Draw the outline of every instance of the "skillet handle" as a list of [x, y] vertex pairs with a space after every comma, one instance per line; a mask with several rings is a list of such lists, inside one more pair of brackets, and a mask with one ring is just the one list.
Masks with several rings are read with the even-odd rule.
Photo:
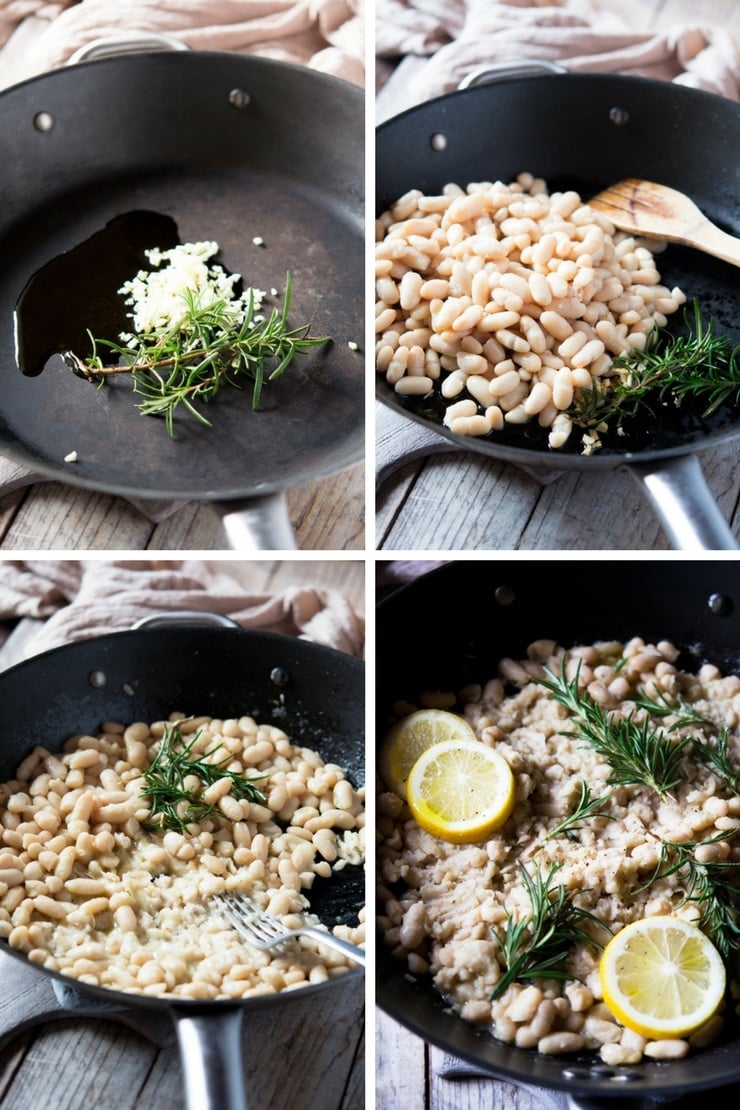
[[137, 36], [133, 35], [129, 37], [117, 36], [96, 38], [76, 50], [67, 60], [66, 65], [73, 65], [93, 60], [127, 54], [155, 51], [162, 52], [190, 50], [189, 46], [176, 37], [161, 33], [141, 33]]
[[181, 624], [233, 628], [240, 628], [239, 623], [226, 615], [208, 611], [188, 610], [174, 610], [170, 612], [159, 612], [142, 617], [132, 624], [131, 629], [136, 630], [155, 627], [164, 627]]
[[738, 548], [738, 542], [720, 511], [707, 485], [698, 459], [692, 455], [684, 455], [650, 463], [632, 463], [628, 468], [649, 499], [671, 544], [674, 549], [692, 551], [717, 550], [733, 550]]
[[223, 503], [215, 503], [214, 507], [221, 516], [224, 529], [231, 548], [243, 552], [258, 552], [268, 550], [297, 550], [296, 538], [290, 521], [285, 493], [281, 491], [274, 494]]
[[514, 79], [551, 74], [564, 74], [568, 72], [567, 68], [560, 64], [544, 59], [523, 59], [515, 62], [504, 62], [481, 65], [473, 69], [460, 81], [458, 88], [463, 89], [480, 85], [492, 84], [503, 80]]
[[183, 1070], [187, 1110], [247, 1110], [247, 1097], [242, 1060], [241, 1030], [243, 1011], [241, 1007], [215, 1008], [209, 1011], [173, 1010]]

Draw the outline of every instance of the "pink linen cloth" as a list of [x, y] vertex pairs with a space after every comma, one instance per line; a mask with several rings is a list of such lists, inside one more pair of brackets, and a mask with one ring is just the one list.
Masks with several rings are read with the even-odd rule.
[[573, 72], [617, 73], [658, 78], [740, 100], [740, 50], [729, 34], [719, 29], [702, 27], [700, 4], [690, 24], [659, 31], [636, 33], [629, 15], [633, 0], [606, 6], [596, 0], [376, 0], [376, 42], [378, 56], [393, 58], [412, 53], [432, 58], [411, 80], [414, 101], [419, 102], [455, 89], [470, 71], [484, 64], [536, 59], [560, 62]]
[[364, 622], [341, 592], [330, 588], [299, 585], [280, 590], [273, 594], [248, 592], [228, 571], [228, 562], [222, 569], [197, 561], [176, 561], [41, 560], [4, 562], [0, 566], [0, 622], [28, 617], [46, 620], [33, 639], [33, 654], [74, 641], [129, 628], [136, 620], [152, 614], [182, 610], [213, 612], [229, 616], [243, 627], [297, 636], [362, 658], [364, 647]]
[[151, 32], [175, 35], [193, 49], [229, 51], [258, 55], [308, 66], [362, 86], [364, 78], [364, 0], [209, 0], [208, 4], [200, 0], [78, 0], [60, 0], [50, 3], [39, 0], [0, 0], [0, 45], [5, 44], [21, 21], [30, 18], [48, 20], [48, 26], [40, 28], [27, 48], [26, 69], [39, 74], [63, 65], [75, 51], [97, 38], [122, 37]]

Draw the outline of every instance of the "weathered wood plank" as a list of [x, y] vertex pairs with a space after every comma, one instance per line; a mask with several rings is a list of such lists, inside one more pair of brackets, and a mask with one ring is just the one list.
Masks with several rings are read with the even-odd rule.
[[81, 550], [141, 549], [146, 547], [152, 532], [152, 524], [125, 500], [57, 484], [44, 482], [34, 486], [25, 492], [24, 498], [3, 538], [1, 546], [5, 550], [31, 550], [38, 549]]
[[287, 494], [288, 508], [300, 548], [304, 550], [325, 550], [360, 551], [365, 549], [365, 470], [363, 465], [350, 468], [332, 477], [294, 487]]
[[80, 1019], [75, 1022], [54, 1022], [44, 1026], [30, 1044], [3, 1099], [3, 1110], [27, 1110], [31, 1107], [52, 1107], [56, 1110], [75, 1110], [86, 1105], [100, 1110], [131, 1110], [138, 1105], [138, 1096], [158, 1051], [142, 1038], [111, 1023]]
[[376, 1011], [376, 1110], [427, 1110], [428, 1104], [426, 1094], [427, 1072], [427, 1051], [423, 1041], [409, 1032], [382, 1012]]
[[419, 472], [403, 507], [385, 537], [383, 544], [384, 549], [461, 550], [515, 548], [519, 546], [520, 538], [541, 495], [540, 483], [517, 468], [467, 452], [428, 459]]
[[[198, 502], [183, 504], [174, 514], [156, 525], [125, 499], [46, 482], [7, 495], [0, 504], [0, 547], [9, 550], [223, 550], [227, 545], [219, 516], [210, 504]], [[358, 466], [332, 477], [298, 486], [288, 492], [288, 504], [299, 547], [305, 550], [363, 550], [365, 545], [364, 530], [364, 467]]]

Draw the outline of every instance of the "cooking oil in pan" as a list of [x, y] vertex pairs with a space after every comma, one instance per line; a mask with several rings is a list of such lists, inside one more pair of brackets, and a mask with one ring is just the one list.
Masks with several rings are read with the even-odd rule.
[[114, 340], [130, 327], [123, 298], [117, 293], [120, 287], [140, 270], [152, 268], [145, 256], [145, 251], [155, 247], [165, 250], [177, 246], [180, 242], [177, 225], [171, 217], [151, 211], [131, 211], [114, 218], [101, 230], [72, 249], [49, 261], [31, 277], [20, 295], [15, 312], [16, 359], [19, 369], [29, 377], [40, 374], [50, 359], [70, 351], [82, 359], [91, 352], [89, 332], [98, 338]]

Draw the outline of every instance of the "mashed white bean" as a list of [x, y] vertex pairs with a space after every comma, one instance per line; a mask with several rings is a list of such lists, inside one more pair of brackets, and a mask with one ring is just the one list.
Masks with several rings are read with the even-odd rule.
[[[305, 939], [268, 953], [248, 948], [218, 912], [212, 898], [222, 892], [243, 891], [289, 926], [303, 921], [313, 880], [364, 858], [364, 791], [355, 789], [343, 770], [276, 728], [245, 717], [238, 719], [187, 719], [172, 715], [186, 739], [203, 729], [193, 751], [202, 756], [221, 744], [216, 760], [231, 756], [227, 768], [249, 777], [260, 776], [265, 803], [241, 801], [231, 795], [227, 778], [207, 790], [219, 814], [181, 831], [149, 829], [150, 803], [142, 794], [143, 771], [153, 758], [165, 723], [105, 724], [97, 736], [73, 736], [58, 755], [38, 747], [20, 764], [15, 779], [0, 785], [0, 937], [41, 965], [88, 983], [128, 992], [196, 999], [240, 998], [298, 988], [345, 973], [352, 965], [345, 957]], [[333, 933], [358, 945], [364, 942], [363, 910], [357, 927], [336, 926]]]
[[[549, 447], [562, 448], [573, 430], [568, 411], [578, 390], [589, 389], [595, 380], [608, 377], [615, 357], [645, 346], [647, 335], [687, 300], [682, 290], [663, 287], [653, 254], [661, 245], [649, 246], [617, 231], [608, 219], [588, 206], [575, 191], [548, 193], [545, 181], [524, 173], [514, 183], [490, 182], [448, 185], [435, 197], [411, 189], [378, 218], [376, 229], [376, 366], [399, 395], [423, 397], [438, 391], [444, 399], [461, 399], [446, 409], [444, 422], [455, 434], [479, 436], [534, 420], [549, 431]], [[587, 454], [598, 442], [592, 435], [582, 440]]]
[[[564, 885], [576, 904], [591, 912], [613, 932], [645, 916], [673, 914], [695, 921], [701, 907], [683, 900], [684, 888], [680, 873], [649, 882], [659, 864], [661, 841], [705, 841], [740, 828], [740, 798], [689, 753], [682, 762], [680, 786], [663, 797], [647, 786], [607, 785], [611, 770], [603, 758], [572, 735], [573, 719], [532, 677], [543, 675], [543, 663], [558, 674], [564, 655], [571, 679], [580, 663], [580, 683], [607, 710], [641, 719], [632, 699], [640, 692], [685, 701], [706, 720], [669, 734], [715, 740], [719, 729], [727, 729], [729, 750], [736, 764], [740, 763], [740, 676], [723, 677], [715, 666], [703, 665], [696, 676], [676, 669], [677, 650], [671, 643], [647, 644], [637, 637], [626, 644], [603, 643], [567, 651], [548, 640], [531, 644], [527, 660], [502, 659], [497, 678], [461, 693], [465, 716], [482, 742], [494, 746], [509, 762], [518, 785], [515, 810], [503, 828], [481, 843], [458, 845], [436, 839], [418, 827], [400, 796], [382, 790], [378, 799], [380, 927], [385, 943], [413, 975], [429, 974], [437, 989], [464, 1019], [485, 1027], [498, 1039], [547, 1054], [597, 1049], [608, 1064], [637, 1064], [643, 1057], [674, 1058], [710, 1043], [723, 1029], [721, 1013], [688, 1041], [651, 1042], [619, 1025], [603, 1003], [598, 972], [599, 948], [574, 946], [566, 969], [569, 980], [542, 979], [532, 983], [514, 982], [493, 1002], [490, 996], [504, 973], [503, 954], [494, 932], [506, 932], [508, 911], [516, 921], [532, 911], [520, 866], [545, 873], [556, 864], [555, 883]], [[572, 836], [547, 836], [573, 810], [584, 782], [607, 801], [602, 815], [586, 819]], [[697, 849], [697, 861], [713, 859], [740, 863], [740, 843], [731, 837]], [[421, 704], [451, 704], [437, 691]], [[740, 997], [735, 969], [731, 967], [731, 995]], [[655, 726], [668, 729], [676, 717], [655, 718]], [[596, 928], [587, 930], [602, 943], [609, 938]]]

